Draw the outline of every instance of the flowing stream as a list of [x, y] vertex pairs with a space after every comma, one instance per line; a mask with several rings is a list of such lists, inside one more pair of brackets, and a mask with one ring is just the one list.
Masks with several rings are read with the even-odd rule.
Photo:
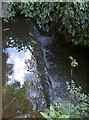
[[[77, 60], [79, 65], [73, 70], [73, 78], [75, 82], [76, 86], [80, 86], [83, 88], [83, 92], [88, 93], [89, 90], [87, 86], [89, 83], [89, 56], [88, 52], [89, 48], [83, 48], [78, 46], [76, 47], [72, 47], [68, 44], [64, 44], [61, 42], [57, 44], [56, 44], [50, 49], [49, 45], [51, 45], [54, 38], [53, 38], [49, 36], [45, 36], [41, 35], [35, 25], [33, 25], [31, 21], [29, 19], [19, 18], [17, 16], [16, 21], [6, 24], [8, 23], [3, 23], [3, 81], [2, 79], [3, 86], [2, 90], [3, 104], [3, 109], [5, 108], [5, 110], [3, 110], [3, 117], [3, 118], [24, 117], [37, 118], [43, 117], [38, 113], [41, 111], [46, 108], [51, 104], [49, 103], [55, 103], [55, 102], [59, 96], [65, 100], [68, 100], [67, 89], [65, 82], [70, 80], [70, 61], [68, 57], [72, 56]], [[14, 99], [15, 99], [13, 103], [10, 102]], [[4, 107], [8, 105], [8, 107], [4, 108]]]

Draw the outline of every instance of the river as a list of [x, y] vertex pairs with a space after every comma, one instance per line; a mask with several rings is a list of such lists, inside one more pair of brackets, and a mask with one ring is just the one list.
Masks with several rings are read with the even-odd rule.
[[[74, 79], [76, 87], [80, 86], [83, 88], [81, 92], [87, 93], [89, 92], [89, 88], [87, 87], [89, 84], [89, 74], [88, 76], [89, 70], [89, 54], [88, 52], [89, 48], [85, 48], [80, 46], [74, 47], [67, 43], [59, 42], [49, 49], [44, 47], [46, 45], [42, 46], [41, 44], [46, 44], [41, 42], [42, 39], [43, 41], [46, 37], [47, 38], [51, 39], [51, 37], [44, 36], [39, 33], [40, 32], [36, 29], [33, 28], [37, 26], [32, 25], [31, 21], [29, 19], [25, 19], [22, 17], [19, 18], [17, 17], [14, 22], [4, 23], [3, 24], [3, 81], [2, 79], [3, 86], [2, 90], [3, 96], [3, 109], [7, 106], [5, 110], [3, 110], [3, 118], [11, 118], [20, 116], [25, 117], [27, 116], [33, 118], [37, 118], [43, 117], [38, 113], [41, 111], [47, 107], [48, 107], [50, 103], [55, 103], [55, 102], [59, 96], [65, 100], [68, 100], [67, 89], [65, 82], [70, 80], [70, 63], [69, 56], [73, 56], [78, 62], [78, 66], [73, 70], [73, 81]], [[10, 102], [14, 99], [15, 99], [13, 103]], [[60, 41], [64, 41], [62, 39], [62, 37]]]

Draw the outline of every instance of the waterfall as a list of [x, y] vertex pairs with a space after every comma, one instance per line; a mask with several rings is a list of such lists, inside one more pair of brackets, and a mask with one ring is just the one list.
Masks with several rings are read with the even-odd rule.
[[41, 36], [39, 30], [38, 30], [36, 25], [34, 25], [34, 29], [37, 37], [38, 38]]
[[45, 36], [40, 34], [39, 30], [37, 29], [36, 25], [34, 25], [34, 29], [36, 34], [36, 36], [40, 42], [43, 48], [50, 48], [50, 47], [53, 42], [54, 38], [50, 36]]

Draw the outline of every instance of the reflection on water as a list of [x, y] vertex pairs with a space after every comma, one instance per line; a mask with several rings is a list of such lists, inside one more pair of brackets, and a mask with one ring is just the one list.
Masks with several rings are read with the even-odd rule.
[[[34, 34], [33, 28], [32, 27], [29, 21], [29, 30], [25, 31], [28, 32], [23, 34], [22, 36], [18, 34], [18, 27], [23, 27], [22, 32], [24, 28], [24, 25], [28, 27], [27, 23], [25, 20], [23, 25], [23, 22], [19, 21], [17, 26], [17, 30], [15, 24], [17, 23], [16, 21], [14, 25], [11, 24], [10, 29], [12, 31], [5, 31], [5, 34], [3, 31], [3, 86], [2, 90], [3, 98], [3, 118], [8, 118], [21, 116], [25, 114], [29, 114], [29, 117], [42, 117], [39, 113], [39, 111], [41, 111], [45, 108], [47, 107], [48, 102], [47, 102], [49, 98], [47, 98], [48, 94], [47, 92], [44, 92], [44, 88], [45, 82], [42, 82], [41, 78], [38, 76], [42, 76], [37, 70], [37, 59], [35, 59], [33, 52], [34, 46], [30, 47], [30, 42], [32, 41], [32, 45], [37, 43], [33, 41], [35, 38], [32, 34], [32, 38], [28, 36], [27, 38], [26, 34], [30, 32], [30, 33]], [[15, 26], [14, 33], [11, 29]], [[38, 59], [38, 63], [40, 62]], [[5, 25], [8, 26], [8, 25], [9, 24]], [[23, 38], [24, 35], [24, 40]], [[41, 67], [40, 65], [39, 68]], [[45, 78], [44, 76], [44, 78], [43, 81]], [[20, 32], [21, 34], [21, 31]], [[41, 57], [41, 54], [40, 55]]]
[[[14, 104], [13, 103], [13, 108], [15, 105], [15, 107], [12, 113], [12, 104], [9, 108], [9, 111], [7, 107], [7, 109], [9, 112], [10, 113], [6, 112], [2, 114], [6, 117], [10, 116], [9, 117], [13, 116], [20, 115], [28, 113], [28, 111], [32, 112], [33, 111], [41, 110], [46, 107], [46, 104], [45, 97], [42, 91], [43, 91], [43, 89], [40, 83], [40, 81], [36, 72], [36, 61], [32, 60], [32, 53], [28, 50], [17, 52], [19, 51], [15, 49], [17, 48], [8, 48], [5, 50], [5, 54], [9, 54], [8, 55], [6, 62], [7, 65], [13, 65], [12, 70], [14, 71], [10, 74], [9, 75], [7, 71], [6, 73], [6, 77], [7, 75], [8, 79], [5, 84], [5, 87], [3, 87], [3, 107], [11, 101], [16, 97], [16, 100]], [[29, 66], [27, 65], [27, 61], [31, 61], [31, 64]], [[30, 67], [30, 73], [27, 68]], [[24, 108], [22, 109], [21, 110], [21, 105]], [[22, 103], [18, 103], [19, 100], [19, 102], [23, 101]], [[28, 104], [27, 106], [25, 105]], [[8, 115], [6, 114], [7, 113], [8, 113]], [[3, 59], [5, 59], [4, 57]], [[14, 111], [14, 115], [13, 114]], [[30, 114], [32, 114], [31, 112]]]
[[[14, 82], [14, 80], [15, 80], [19, 82], [20, 82], [21, 85], [23, 85], [25, 80], [26, 80], [29, 73], [27, 70], [27, 65], [26, 67], [25, 60], [27, 59], [31, 59], [31, 55], [32, 55], [30, 51], [28, 49], [26, 52], [22, 51], [19, 52], [15, 49], [17, 48], [10, 48], [5, 51], [7, 52], [9, 56], [6, 62], [8, 64], [13, 64], [14, 65], [13, 68], [13, 72], [14, 70], [13, 74], [12, 74], [9, 76], [7, 77], [11, 80], [7, 81], [9, 82], [5, 84], [9, 84]], [[32, 74], [31, 72], [30, 74]]]

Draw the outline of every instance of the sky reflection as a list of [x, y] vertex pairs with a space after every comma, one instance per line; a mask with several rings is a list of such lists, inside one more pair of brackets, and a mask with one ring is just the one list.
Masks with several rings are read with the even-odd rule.
[[18, 52], [19, 51], [15, 49], [17, 48], [9, 48], [6, 50], [6, 54], [7, 52], [9, 56], [6, 62], [8, 64], [13, 64], [13, 72], [14, 70], [13, 74], [9, 75], [8, 77], [10, 80], [5, 84], [10, 84], [15, 82], [13, 81], [17, 81], [20, 82], [21, 86], [22, 85], [24, 84], [24, 80], [25, 82], [26, 80], [29, 76], [29, 73], [31, 77], [33, 73], [32, 72], [28, 72], [27, 70], [27, 66], [25, 62], [25, 60], [31, 59], [29, 60], [31, 60], [32, 53], [28, 50], [24, 51], [26, 52], [22, 51]]

